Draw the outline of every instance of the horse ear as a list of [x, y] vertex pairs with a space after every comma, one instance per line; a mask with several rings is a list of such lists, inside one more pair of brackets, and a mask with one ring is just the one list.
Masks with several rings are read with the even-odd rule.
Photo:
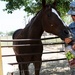
[[54, 0], [53, 4], [52, 4], [56, 9], [57, 4], [57, 0]]
[[46, 0], [42, 0], [42, 5], [44, 9], [46, 5]]

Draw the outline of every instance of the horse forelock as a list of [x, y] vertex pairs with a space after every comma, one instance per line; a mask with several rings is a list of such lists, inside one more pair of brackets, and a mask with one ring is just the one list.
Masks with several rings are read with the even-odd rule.
[[61, 20], [64, 25], [65, 25], [65, 24], [59, 15], [57, 11], [53, 8], [52, 7], [52, 12], [57, 15], [60, 20]]
[[53, 8], [52, 7], [52, 12], [57, 15], [59, 19], [61, 19], [57, 11]]

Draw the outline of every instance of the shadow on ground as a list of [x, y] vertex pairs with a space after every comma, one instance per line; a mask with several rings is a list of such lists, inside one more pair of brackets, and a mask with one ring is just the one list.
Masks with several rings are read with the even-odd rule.
[[[41, 70], [40, 71], [40, 75], [70, 75], [71, 73], [70, 74], [70, 69], [67, 61], [65, 60], [62, 60], [58, 61], [46, 62], [42, 63]], [[30, 75], [34, 75], [34, 68], [33, 64], [30, 64], [29, 69]], [[17, 69], [14, 73], [14, 75], [19, 75], [19, 73]], [[8, 75], [10, 75], [9, 73]]]

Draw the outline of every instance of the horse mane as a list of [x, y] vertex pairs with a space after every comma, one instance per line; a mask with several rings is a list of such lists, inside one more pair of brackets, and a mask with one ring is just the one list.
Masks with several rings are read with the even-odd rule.
[[34, 16], [28, 23], [25, 27], [27, 27], [31, 25], [31, 22], [32, 24], [39, 13], [41, 11], [38, 11]]

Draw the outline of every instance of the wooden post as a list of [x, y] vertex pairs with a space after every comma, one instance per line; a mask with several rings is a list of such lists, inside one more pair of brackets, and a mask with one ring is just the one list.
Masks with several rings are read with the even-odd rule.
[[1, 41], [0, 43], [0, 75], [3, 75], [3, 71], [2, 64], [2, 58], [1, 47]]

